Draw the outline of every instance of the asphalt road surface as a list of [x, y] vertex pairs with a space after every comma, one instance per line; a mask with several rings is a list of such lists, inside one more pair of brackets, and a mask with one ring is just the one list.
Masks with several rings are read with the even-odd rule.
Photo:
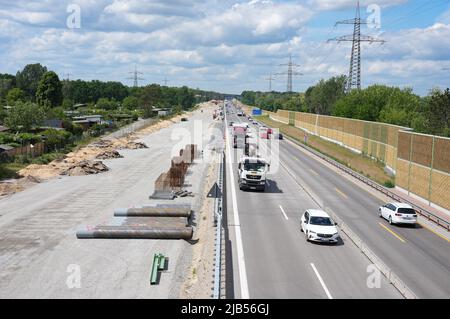
[[[277, 173], [269, 176], [269, 186], [265, 192], [240, 191], [237, 184], [237, 163], [230, 163], [228, 155], [227, 162], [227, 212], [228, 226], [233, 252], [234, 294], [235, 298], [362, 298], [401, 298], [401, 294], [381, 276], [379, 287], [371, 288], [369, 277], [372, 273], [371, 263], [343, 233], [342, 240], [338, 245], [327, 245], [307, 243], [304, 234], [300, 232], [300, 216], [307, 209], [319, 207], [283, 167]], [[230, 113], [227, 120], [237, 122], [245, 119]], [[237, 150], [230, 147], [227, 155]], [[231, 154], [231, 157], [239, 158], [239, 155]], [[281, 155], [286, 155], [283, 148]]]
[[[391, 298], [396, 296], [391, 287], [384, 286], [380, 289], [368, 289], [365, 285], [367, 274], [365, 270], [366, 260], [351, 247], [350, 241], [344, 239], [344, 246], [331, 247], [306, 243], [299, 230], [299, 218], [306, 209], [315, 207], [290, 175], [293, 175], [319, 198], [323, 206], [329, 208], [359, 236], [385, 264], [390, 267], [419, 298], [450, 298], [450, 242], [426, 227], [392, 226], [386, 221], [378, 216], [378, 207], [385, 204], [373, 191], [362, 188], [318, 160], [309, 153], [290, 141], [280, 141], [279, 148], [280, 159], [284, 166], [275, 174], [269, 177], [272, 185], [266, 193], [237, 192], [244, 250], [250, 296], [297, 297], [310, 297], [321, 296], [320, 291], [316, 291], [317, 281], [308, 266], [310, 262], [315, 262], [324, 282], [328, 284], [331, 296], [362, 298], [368, 297]], [[246, 118], [229, 115], [231, 121], [246, 121]], [[283, 220], [283, 216], [280, 212], [280, 204], [290, 220]], [[276, 281], [278, 276], [285, 284]], [[310, 288], [305, 290], [305, 285]]]

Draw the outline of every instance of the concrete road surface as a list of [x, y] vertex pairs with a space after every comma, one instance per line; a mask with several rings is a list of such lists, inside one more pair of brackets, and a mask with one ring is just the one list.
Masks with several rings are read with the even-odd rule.
[[[77, 240], [75, 233], [80, 225], [94, 225], [111, 222], [114, 209], [153, 204], [147, 197], [152, 194], [156, 178], [170, 167], [171, 151], [177, 152], [192, 140], [185, 139], [190, 135], [199, 134], [205, 143], [211, 139], [207, 134], [203, 135], [198, 123], [202, 122], [205, 133], [212, 124], [212, 108], [202, 112], [196, 111], [188, 123], [182, 122], [145, 137], [141, 140], [148, 145], [149, 149], [120, 151], [125, 158], [105, 161], [111, 171], [99, 175], [57, 178], [35, 186], [15, 195], [0, 200], [0, 298], [178, 298], [181, 284], [185, 278], [185, 271], [190, 263], [191, 245], [184, 241], [140, 240]], [[154, 287], [149, 284], [152, 259], [154, 253], [162, 253], [169, 258], [169, 270], [161, 275], [160, 285]], [[199, 163], [191, 166], [187, 179], [188, 189], [196, 193], [201, 187], [202, 177], [207, 169], [207, 163]], [[193, 200], [186, 198], [180, 201], [199, 205], [199, 199], [197, 195]]]

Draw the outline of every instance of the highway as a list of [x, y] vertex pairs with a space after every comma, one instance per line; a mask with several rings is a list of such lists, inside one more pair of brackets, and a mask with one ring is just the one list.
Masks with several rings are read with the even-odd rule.
[[[392, 226], [378, 216], [378, 206], [385, 204], [380, 198], [355, 184], [290, 141], [284, 140], [279, 145], [281, 167], [277, 172], [269, 176], [270, 186], [266, 193], [244, 192], [237, 188], [233, 193], [232, 184], [237, 184], [237, 164], [233, 163], [227, 174], [227, 212], [230, 238], [233, 242], [232, 248], [235, 297], [266, 298], [401, 298], [400, 294], [383, 277], [380, 288], [369, 288], [367, 284], [369, 261], [344, 234], [342, 242], [336, 246], [322, 245], [307, 243], [304, 234], [300, 232], [299, 221], [304, 210], [319, 207], [301, 186], [318, 196], [322, 205], [330, 209], [358, 235], [406, 284], [420, 298], [450, 298], [450, 247], [448, 241], [425, 228], [419, 226], [415, 228]], [[228, 116], [227, 121], [246, 121], [245, 117], [237, 117], [234, 112]], [[239, 241], [242, 241], [242, 254], [238, 256]], [[235, 209], [239, 218], [239, 224], [234, 223]], [[241, 233], [240, 238], [235, 237], [236, 232]]]
[[[227, 181], [227, 211], [229, 231], [233, 233], [241, 230], [244, 255], [244, 265], [237, 262], [232, 265], [235, 273], [235, 297], [266, 298], [401, 298], [400, 294], [382, 278], [380, 289], [369, 289], [367, 283], [369, 262], [346, 237], [336, 246], [311, 244], [306, 242], [304, 235], [300, 232], [299, 223], [301, 213], [310, 208], [318, 208], [317, 204], [297, 185], [287, 171], [282, 169], [275, 175], [270, 176], [269, 186], [265, 193], [239, 191], [238, 186], [235, 195], [240, 222], [237, 226], [233, 214], [233, 204], [232, 183], [237, 184], [237, 164], [234, 160], [232, 171], [228, 170]], [[242, 288], [241, 267], [246, 267], [247, 287]], [[238, 122], [240, 118], [230, 115], [231, 120]], [[239, 256], [233, 256], [233, 260], [239, 260]], [[240, 154], [243, 150], [237, 150]], [[238, 246], [232, 250], [238, 250]]]

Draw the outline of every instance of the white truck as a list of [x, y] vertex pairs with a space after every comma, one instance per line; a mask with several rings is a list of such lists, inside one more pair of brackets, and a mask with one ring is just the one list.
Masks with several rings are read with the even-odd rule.
[[240, 190], [244, 190], [247, 189], [252, 190], [265, 191], [267, 182], [266, 176], [268, 173], [270, 165], [265, 159], [259, 157], [255, 157], [243, 156], [239, 162], [238, 171], [238, 181]]

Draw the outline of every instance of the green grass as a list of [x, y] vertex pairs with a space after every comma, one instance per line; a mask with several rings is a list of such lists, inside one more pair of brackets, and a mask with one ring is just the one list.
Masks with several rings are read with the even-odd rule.
[[13, 178], [18, 178], [17, 172], [22, 169], [24, 168], [29, 164], [24, 164], [12, 162], [13, 163], [0, 163], [0, 180], [12, 179]]

